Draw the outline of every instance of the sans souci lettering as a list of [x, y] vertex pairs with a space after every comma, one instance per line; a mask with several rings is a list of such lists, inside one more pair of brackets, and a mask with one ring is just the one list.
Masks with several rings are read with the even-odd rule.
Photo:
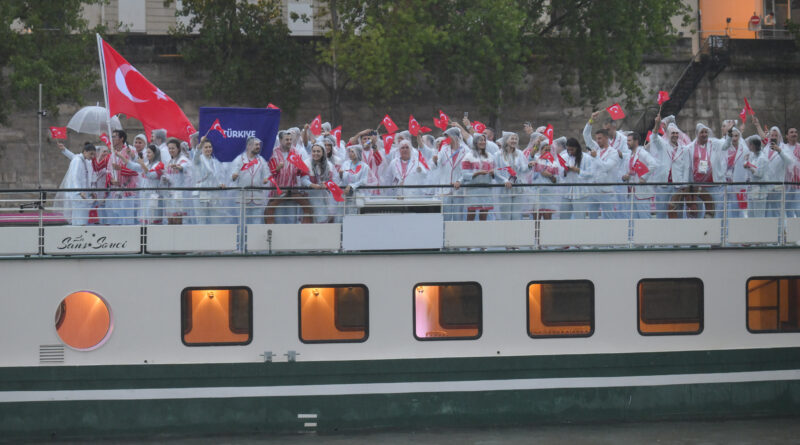
[[256, 137], [256, 130], [235, 130], [229, 128], [225, 130], [225, 135], [229, 138], [241, 138]]
[[127, 247], [128, 241], [119, 241], [111, 240], [108, 236], [104, 235], [97, 236], [97, 234], [86, 231], [84, 233], [74, 237], [70, 236], [63, 238], [57, 248], [59, 250], [106, 250], [123, 249]]

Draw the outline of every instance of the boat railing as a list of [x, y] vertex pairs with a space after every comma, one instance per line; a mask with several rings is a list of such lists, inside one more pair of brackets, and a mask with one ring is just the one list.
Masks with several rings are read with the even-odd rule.
[[796, 246], [800, 243], [800, 183], [714, 183], [580, 184], [482, 184], [474, 185], [364, 186], [353, 190], [343, 189], [341, 201], [325, 188], [294, 187], [277, 190], [273, 187], [255, 188], [83, 189], [0, 190], [0, 256], [44, 256], [109, 254], [140, 255], [187, 254], [224, 255], [414, 250], [461, 250], [530, 249], [537, 250], [621, 248], [646, 249], [672, 247], [690, 248]]

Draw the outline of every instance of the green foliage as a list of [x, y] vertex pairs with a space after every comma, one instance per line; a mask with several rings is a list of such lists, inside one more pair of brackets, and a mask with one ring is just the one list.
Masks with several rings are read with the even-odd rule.
[[292, 113], [299, 101], [305, 74], [301, 60], [302, 50], [297, 41], [290, 37], [288, 28], [282, 19], [281, 0], [260, 0], [256, 1], [238, 0], [184, 0], [182, 9], [176, 13], [190, 18], [188, 25], [180, 24], [175, 30], [174, 35], [186, 38], [180, 50], [189, 64], [209, 73], [210, 79], [204, 91], [207, 97], [226, 103], [237, 103], [257, 107], [264, 107], [270, 102], [277, 104], [285, 111]]
[[70, 102], [82, 103], [82, 91], [96, 84], [97, 78], [93, 73], [98, 64], [94, 35], [81, 15], [82, 4], [95, 3], [99, 1], [63, 0], [58, 2], [43, 0], [1, 0], [0, 5], [0, 105], [0, 121], [4, 121], [13, 107], [24, 107], [31, 106], [38, 101], [38, 84], [43, 84], [43, 107], [55, 112], [57, 103]]

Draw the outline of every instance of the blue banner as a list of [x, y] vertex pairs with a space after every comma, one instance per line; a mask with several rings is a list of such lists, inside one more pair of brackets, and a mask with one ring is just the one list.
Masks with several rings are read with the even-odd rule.
[[[222, 162], [230, 162], [245, 150], [247, 137], [254, 136], [262, 140], [262, 149], [261, 154], [267, 161], [271, 157], [272, 151], [279, 128], [281, 114], [280, 109], [250, 108], [199, 107], [199, 135], [205, 135], [212, 142], [214, 149], [214, 156]], [[225, 136], [219, 131], [210, 129], [218, 119]]]

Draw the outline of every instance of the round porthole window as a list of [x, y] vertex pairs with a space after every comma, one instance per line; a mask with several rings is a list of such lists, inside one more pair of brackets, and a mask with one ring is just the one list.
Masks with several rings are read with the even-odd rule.
[[79, 291], [69, 295], [60, 302], [55, 314], [55, 325], [57, 333], [62, 342], [75, 349], [86, 351], [95, 349], [103, 345], [112, 332], [112, 314], [106, 301], [95, 293], [87, 291]]

